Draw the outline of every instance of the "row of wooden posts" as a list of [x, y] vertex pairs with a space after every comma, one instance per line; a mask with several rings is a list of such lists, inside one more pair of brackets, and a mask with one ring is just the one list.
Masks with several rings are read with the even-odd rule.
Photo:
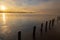
[[[52, 26], [52, 28], [53, 28], [55, 20], [56, 19], [51, 19], [53, 20], [48, 21], [50, 22], [46, 21], [45, 26], [45, 32], [47, 32], [47, 28], [48, 26], [50, 31]], [[35, 25], [33, 28], [33, 40], [35, 39], [36, 27]], [[19, 31], [18, 34], [18, 40], [21, 40], [21, 31]], [[41, 25], [40, 32], [43, 32], [43, 22]], [[49, 27], [48, 25], [49, 23]]]

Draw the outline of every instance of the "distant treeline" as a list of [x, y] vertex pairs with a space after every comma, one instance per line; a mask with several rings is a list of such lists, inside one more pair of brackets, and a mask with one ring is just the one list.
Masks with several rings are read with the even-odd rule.
[[35, 13], [33, 12], [21, 12], [9, 11], [0, 11], [0, 13]]

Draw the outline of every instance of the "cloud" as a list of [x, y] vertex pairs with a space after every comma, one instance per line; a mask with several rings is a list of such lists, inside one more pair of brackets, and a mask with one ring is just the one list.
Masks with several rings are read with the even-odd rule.
[[[39, 11], [43, 9], [43, 10], [52, 9], [60, 9], [60, 0], [2, 0], [3, 3], [8, 6], [11, 11], [12, 8], [15, 12], [15, 10], [18, 11]], [[1, 2], [0, 1], [0, 3], [1, 3]]]
[[45, 10], [50, 9], [60, 9], [60, 2], [45, 2], [41, 3], [39, 5], [35, 6], [36, 11], [43, 9]]
[[29, 6], [34, 5], [40, 4], [38, 3], [45, 1], [49, 1], [47, 0], [2, 0], [2, 1], [12, 5], [13, 4], [19, 6], [28, 6], [31, 5]]

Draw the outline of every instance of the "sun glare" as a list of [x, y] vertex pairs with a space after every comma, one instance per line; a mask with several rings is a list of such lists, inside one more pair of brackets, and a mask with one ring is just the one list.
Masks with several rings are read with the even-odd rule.
[[3, 11], [7, 10], [6, 9], [6, 6], [2, 5], [1, 5], [0, 9]]

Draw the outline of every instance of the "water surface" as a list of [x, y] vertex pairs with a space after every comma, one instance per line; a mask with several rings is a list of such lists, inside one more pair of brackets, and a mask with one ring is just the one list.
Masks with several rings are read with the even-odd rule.
[[[17, 37], [18, 31], [22, 31], [22, 40], [26, 39], [26, 35], [28, 35], [32, 33], [33, 27], [35, 25], [37, 25], [37, 27], [40, 27], [40, 25], [43, 21], [44, 24], [45, 22], [53, 19], [54, 18], [56, 18], [56, 16], [50, 15], [44, 15], [38, 14], [24, 13], [0, 13], [0, 37], [5, 40], [17, 40], [18, 35]], [[29, 39], [28, 38], [28, 40], [29, 40]]]

